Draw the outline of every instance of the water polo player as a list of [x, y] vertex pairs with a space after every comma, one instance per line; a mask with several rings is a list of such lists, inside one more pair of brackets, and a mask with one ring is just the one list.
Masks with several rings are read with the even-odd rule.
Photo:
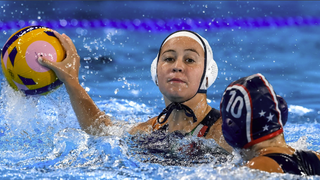
[[249, 160], [246, 165], [253, 169], [257, 169], [269, 172], [285, 173], [289, 173], [301, 175], [320, 175], [320, 154], [315, 152], [310, 151], [296, 150], [286, 144], [283, 133], [283, 127], [287, 120], [288, 116], [288, 109], [285, 100], [276, 94], [272, 87], [262, 74], [255, 74], [235, 81], [227, 87], [223, 95], [220, 108], [221, 114], [223, 121], [222, 130], [226, 141], [235, 149], [239, 149], [245, 160]]
[[[185, 134], [208, 138], [212, 138], [222, 147], [230, 152], [232, 149], [223, 139], [221, 128], [222, 121], [220, 117], [220, 112], [207, 104], [206, 95], [207, 88], [210, 87], [217, 77], [217, 65], [213, 58], [212, 50], [207, 40], [202, 37], [198, 34], [191, 31], [178, 31], [169, 35], [163, 42], [157, 56], [152, 63], [151, 68], [151, 72], [152, 78], [159, 88], [164, 97], [166, 107], [158, 116], [151, 119], [134, 127], [130, 131], [131, 134], [150, 132], [162, 130], [170, 133], [175, 131], [179, 131]], [[55, 71], [60, 80], [64, 82], [66, 88], [71, 100], [72, 105], [82, 129], [91, 134], [99, 134], [102, 122], [107, 126], [113, 125], [110, 117], [100, 110], [79, 83], [78, 76], [80, 62], [80, 58], [72, 41], [68, 36], [55, 32], [55, 35], [58, 37], [66, 51], [67, 56], [62, 62], [58, 63], [50, 62], [43, 58], [39, 57], [39, 62]]]

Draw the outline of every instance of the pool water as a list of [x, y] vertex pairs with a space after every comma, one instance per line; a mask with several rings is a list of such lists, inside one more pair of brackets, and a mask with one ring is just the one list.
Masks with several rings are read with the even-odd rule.
[[[177, 134], [164, 135], [160, 134], [147, 136], [141, 135], [131, 136], [126, 132], [130, 127], [151, 117], [158, 115], [164, 107], [164, 102], [158, 87], [151, 81], [150, 66], [163, 39], [170, 33], [180, 27], [172, 27], [168, 29], [128, 28], [121, 26], [99, 27], [57, 26], [56, 30], [61, 33], [65, 33], [73, 39], [81, 57], [80, 82], [100, 108], [112, 117], [119, 126], [103, 129], [110, 136], [90, 136], [81, 130], [70, 103], [64, 86], [45, 96], [25, 97], [11, 89], [1, 72], [0, 113], [0, 179], [7, 179], [298, 179], [302, 177], [286, 174], [271, 174], [241, 167], [242, 161], [238, 154], [227, 155], [213, 140], [205, 140], [198, 138], [182, 138]], [[218, 110], [222, 93], [228, 84], [239, 78], [256, 73], [262, 73], [274, 87], [276, 93], [284, 97], [289, 105], [289, 119], [285, 127], [285, 139], [292, 146], [299, 149], [309, 149], [320, 152], [319, 124], [320, 116], [320, 93], [319, 89], [320, 69], [319, 52], [320, 46], [319, 23], [295, 25], [285, 24], [279, 26], [223, 26], [192, 26], [191, 30], [196, 31], [208, 40], [214, 52], [214, 57], [219, 69], [218, 79], [208, 90], [208, 103]], [[137, 21], [144, 22], [156, 19], [165, 22], [187, 19], [219, 19], [236, 21], [240, 19], [253, 18], [265, 19], [269, 18], [282, 19], [315, 17], [319, 18], [319, 2], [287, 1], [246, 2], [226, 1], [138, 1], [134, 2], [124, 1], [71, 1], [65, 4], [61, 1], [49, 2], [36, 1], [26, 2], [19, 1], [13, 2], [0, 1], [0, 45], [4, 43], [18, 28], [9, 28], [3, 25], [18, 20], [22, 23], [64, 22], [69, 19], [86, 20], [108, 19], [119, 21]], [[184, 149], [186, 145], [195, 142], [199, 148], [198, 152]], [[320, 179], [319, 177], [309, 177], [309, 179]]]

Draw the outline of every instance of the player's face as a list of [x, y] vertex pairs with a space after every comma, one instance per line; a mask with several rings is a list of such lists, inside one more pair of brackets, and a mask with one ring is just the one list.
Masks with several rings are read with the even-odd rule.
[[204, 69], [204, 51], [202, 47], [198, 42], [191, 38], [182, 36], [183, 37], [176, 37], [169, 40], [163, 45], [161, 49], [157, 68], [158, 76], [158, 83], [161, 93], [165, 96], [171, 101], [177, 102], [181, 102], [189, 99], [193, 97], [197, 92], [199, 88]]

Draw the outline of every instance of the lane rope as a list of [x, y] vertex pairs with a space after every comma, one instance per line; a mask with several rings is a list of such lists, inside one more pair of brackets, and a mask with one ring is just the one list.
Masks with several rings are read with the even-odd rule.
[[269, 28], [276, 27], [274, 28], [297, 26], [316, 26], [320, 25], [320, 17], [304, 16], [298, 16], [294, 17], [275, 17], [253, 18], [223, 18], [206, 19], [196, 18], [193, 19], [189, 18], [169, 19], [165, 20], [161, 19], [138, 19], [130, 20], [94, 19], [90, 20], [84, 19], [65, 19], [44, 21], [28, 20], [27, 21], [21, 20], [5, 22], [0, 21], [0, 30], [20, 29], [27, 26], [36, 25], [45, 26], [52, 29], [67, 28], [112, 28], [130, 30], [153, 31], [171, 31], [184, 29], [187, 30], [203, 29], [208, 31], [218, 29], [227, 28], [232, 29], [255, 28]]

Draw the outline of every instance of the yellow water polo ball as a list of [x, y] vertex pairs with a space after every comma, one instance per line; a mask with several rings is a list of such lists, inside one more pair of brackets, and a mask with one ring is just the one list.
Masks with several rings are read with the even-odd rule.
[[65, 51], [57, 37], [54, 35], [53, 30], [42, 26], [28, 26], [17, 31], [9, 38], [3, 47], [1, 55], [1, 64], [4, 75], [9, 84], [13, 89], [22, 91], [27, 95], [43, 95], [48, 93], [52, 90], [61, 86], [62, 82], [57, 77], [53, 71], [39, 64], [37, 60], [40, 54], [48, 60], [56, 62], [61, 62], [65, 57]]

